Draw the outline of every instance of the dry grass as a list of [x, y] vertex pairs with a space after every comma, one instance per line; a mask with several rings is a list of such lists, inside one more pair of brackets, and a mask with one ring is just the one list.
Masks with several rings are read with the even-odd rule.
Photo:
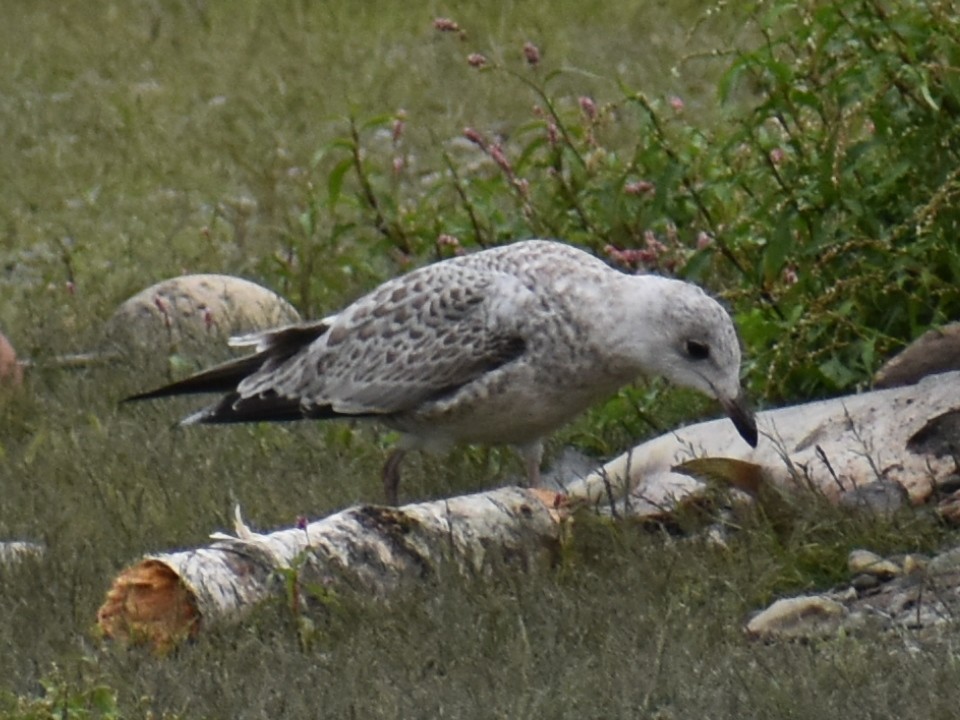
[[[343, 426], [246, 427], [173, 431], [168, 426], [188, 405], [117, 407], [117, 399], [152, 382], [131, 365], [73, 371], [34, 370], [22, 391], [0, 397], [0, 537], [44, 542], [46, 558], [0, 570], [0, 709], [2, 717], [51, 717], [66, 704], [75, 716], [280, 717], [728, 718], [949, 717], [957, 705], [955, 635], [927, 647], [906, 639], [861, 637], [775, 648], [749, 644], [738, 629], [749, 611], [776, 592], [836, 576], [846, 549], [872, 534], [887, 541], [902, 531], [904, 546], [932, 541], [912, 525], [851, 529], [836, 525], [783, 540], [762, 526], [737, 538], [728, 553], [634, 529], [600, 533], [556, 572], [474, 578], [449, 575], [383, 605], [361, 597], [316, 615], [308, 632], [277, 601], [241, 627], [222, 628], [166, 657], [100, 644], [91, 625], [113, 573], [145, 552], [202, 544], [212, 530], [227, 528], [235, 501], [260, 528], [289, 525], [297, 515], [319, 516], [351, 503], [379, 498], [380, 437], [368, 429]], [[0, 147], [0, 326], [23, 354], [35, 357], [86, 349], [117, 302], [158, 279], [188, 270], [230, 272], [277, 282], [272, 263], [300, 191], [295, 170], [309, 165], [318, 148], [343, 131], [343, 118], [407, 109], [415, 144], [456, 135], [462, 126], [520, 122], [531, 98], [465, 72], [459, 51], [431, 30], [433, 15], [453, 14], [482, 48], [509, 56], [530, 38], [560, 64], [621, 76], [654, 94], [684, 94], [689, 108], [709, 114], [710, 63], [692, 60], [678, 79], [668, 73], [685, 48], [697, 4], [514, 3], [492, 12], [471, 5], [242, 2], [159, 2], [146, 4], [19, 2], [0, 27], [0, 114], [5, 137]], [[412, 462], [403, 490], [413, 498], [458, 493], [501, 481], [518, 468], [500, 453], [472, 451]], [[385, 257], [368, 273], [350, 271], [350, 259], [368, 251], [348, 245], [316, 301], [333, 307], [397, 267]], [[602, 93], [606, 81], [584, 76], [571, 93]], [[83, 694], [102, 685], [117, 694], [116, 705], [93, 697]], [[819, 576], [806, 570], [811, 556], [827, 566]], [[718, 29], [732, 42], [740, 30], [729, 24]], [[253, 216], [244, 215], [245, 197], [257, 203]]]

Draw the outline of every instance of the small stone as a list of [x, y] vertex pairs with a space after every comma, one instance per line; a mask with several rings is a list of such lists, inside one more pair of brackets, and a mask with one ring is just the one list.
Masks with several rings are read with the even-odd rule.
[[856, 575], [851, 581], [851, 585], [859, 592], [862, 592], [873, 589], [879, 586], [882, 582], [875, 575], [864, 573]]
[[842, 494], [839, 503], [841, 507], [852, 510], [865, 511], [878, 516], [886, 517], [894, 514], [908, 505], [909, 501], [909, 495], [906, 489], [899, 483], [885, 480], [881, 480], [859, 486]]
[[930, 559], [924, 555], [916, 554], [900, 555], [892, 556], [890, 560], [900, 566], [904, 575], [910, 575], [925, 571], [929, 563]]
[[780, 599], [752, 618], [747, 625], [746, 630], [752, 637], [765, 640], [786, 640], [829, 636], [835, 634], [848, 614], [848, 610], [843, 604], [823, 595]]
[[937, 555], [928, 562], [927, 569], [932, 574], [942, 574], [954, 572], [960, 572], [960, 545]]
[[901, 574], [903, 570], [899, 565], [868, 550], [856, 549], [849, 554], [847, 563], [849, 572], [854, 575], [865, 574], [871, 575], [883, 580], [888, 580]]
[[896, 624], [906, 628], [916, 629], [941, 625], [949, 621], [953, 614], [937, 595], [924, 594], [921, 585], [915, 585], [905, 588], [888, 598], [886, 610]]
[[941, 498], [937, 504], [936, 513], [943, 521], [954, 525], [960, 525], [960, 489], [954, 492]]

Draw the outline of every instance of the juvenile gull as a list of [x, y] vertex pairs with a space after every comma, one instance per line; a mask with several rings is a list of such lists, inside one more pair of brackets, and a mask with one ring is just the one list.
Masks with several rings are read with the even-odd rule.
[[529, 240], [439, 262], [390, 280], [335, 315], [313, 322], [290, 326], [235, 339], [231, 344], [256, 348], [254, 354], [218, 366], [181, 381], [129, 398], [136, 400], [191, 393], [225, 392], [219, 401], [184, 419], [181, 424], [274, 421], [344, 417], [373, 418], [403, 434], [384, 465], [383, 480], [387, 501], [396, 505], [401, 459], [409, 449], [441, 451], [456, 443], [508, 444], [519, 448], [531, 486], [539, 485], [544, 436], [641, 375], [658, 375], [717, 399], [750, 446], [757, 443], [756, 421], [744, 400], [739, 378], [741, 355], [736, 331], [727, 311], [695, 285], [658, 276], [623, 274], [583, 251], [554, 241]]

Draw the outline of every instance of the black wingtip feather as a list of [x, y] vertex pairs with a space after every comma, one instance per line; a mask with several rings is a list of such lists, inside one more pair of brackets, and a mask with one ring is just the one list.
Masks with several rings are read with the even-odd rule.
[[278, 364], [285, 361], [324, 334], [329, 328], [329, 321], [324, 320], [289, 326], [257, 335], [261, 343], [259, 352], [234, 360], [228, 361], [184, 379], [161, 387], [125, 398], [120, 402], [132, 402], [188, 394], [217, 393], [228, 393], [234, 391], [242, 380], [260, 369], [268, 362]]
[[181, 421], [180, 425], [205, 424], [229, 424], [259, 422], [287, 422], [308, 419], [327, 419], [346, 416], [336, 412], [328, 405], [313, 407], [304, 407], [297, 400], [270, 395], [243, 398], [236, 392], [230, 392], [217, 402], [189, 416]]
[[176, 382], [124, 398], [121, 402], [125, 403], [188, 394], [221, 393], [233, 391], [242, 380], [260, 368], [266, 360], [265, 353], [258, 353], [236, 360], [232, 360]]
[[243, 398], [236, 392], [230, 392], [217, 402], [183, 420], [181, 424], [230, 424], [252, 422], [279, 422], [299, 420], [306, 417], [298, 401], [274, 396], [263, 397]]

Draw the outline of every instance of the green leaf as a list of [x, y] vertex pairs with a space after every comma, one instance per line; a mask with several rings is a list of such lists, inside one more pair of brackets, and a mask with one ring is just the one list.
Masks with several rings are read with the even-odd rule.
[[763, 273], [765, 280], [769, 285], [775, 282], [783, 268], [787, 257], [793, 246], [793, 236], [791, 228], [791, 215], [782, 215], [764, 249], [763, 258]]
[[837, 357], [832, 357], [827, 361], [820, 364], [818, 369], [822, 376], [832, 385], [837, 389], [843, 389], [853, 384], [858, 378], [857, 374], [852, 371]]
[[920, 86], [920, 91], [922, 96], [931, 109], [937, 112], [941, 111], [939, 105], [932, 96], [930, 92], [929, 85], [924, 81]]
[[388, 126], [396, 118], [396, 114], [383, 114], [370, 118], [362, 123], [359, 128], [361, 132], [366, 130]]
[[312, 166], [315, 167], [333, 150], [345, 150], [352, 153], [355, 148], [354, 142], [349, 138], [338, 138], [323, 145], [316, 151], [312, 157]]
[[337, 163], [328, 175], [327, 186], [328, 184], [328, 204], [331, 208], [336, 205], [341, 195], [344, 179], [346, 174], [351, 168], [354, 162], [352, 157], [348, 157]]

